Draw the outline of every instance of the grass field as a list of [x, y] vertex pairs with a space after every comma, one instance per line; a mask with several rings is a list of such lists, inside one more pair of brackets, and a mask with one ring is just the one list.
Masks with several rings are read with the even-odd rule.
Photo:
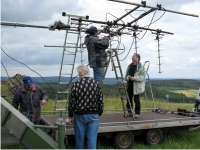
[[188, 97], [194, 98], [195, 100], [198, 90], [169, 90], [170, 92], [177, 93], [181, 93], [187, 96]]
[[[155, 104], [156, 108], [160, 108], [168, 110], [176, 111], [178, 107], [179, 108], [180, 108], [188, 110], [193, 110], [191, 109], [195, 106], [193, 104], [181, 103], [171, 103], [164, 100], [156, 100], [155, 98]], [[105, 111], [114, 110], [122, 110], [122, 100], [121, 102], [120, 98], [106, 98], [108, 99], [104, 99], [104, 109]], [[144, 98], [141, 98], [141, 107], [143, 111], [147, 111], [145, 110], [146, 106], [146, 101], [147, 103], [147, 108], [154, 108], [154, 104], [152, 100], [145, 101]], [[54, 109], [55, 102], [53, 100], [49, 100], [47, 104], [43, 106], [42, 107], [42, 111], [53, 111]], [[58, 103], [58, 107], [63, 107], [62, 104]], [[126, 102], [123, 103], [126, 104]]]

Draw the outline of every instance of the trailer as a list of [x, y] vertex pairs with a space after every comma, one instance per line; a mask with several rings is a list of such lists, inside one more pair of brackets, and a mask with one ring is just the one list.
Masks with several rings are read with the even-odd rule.
[[[195, 114], [191, 115], [191, 113], [177, 112], [169, 111], [165, 113], [149, 112], [141, 112], [141, 118], [134, 120], [130, 117], [125, 118], [123, 113], [107, 113], [103, 114], [100, 118], [100, 123], [98, 133], [98, 137], [103, 136], [107, 138], [112, 138], [114, 143], [113, 143], [116, 148], [121, 149], [128, 149], [132, 147], [134, 142], [134, 137], [139, 135], [144, 137], [145, 143], [151, 145], [155, 145], [161, 143], [163, 139], [163, 133], [169, 132], [182, 131], [190, 131], [195, 129], [200, 128], [200, 114]], [[43, 124], [50, 125], [55, 125], [57, 120], [63, 121], [67, 120], [68, 116], [64, 114], [62, 117], [55, 115], [46, 115], [42, 116], [42, 120]], [[73, 125], [69, 125], [66, 121], [65, 129], [65, 133], [69, 140], [74, 138], [74, 129]], [[51, 131], [51, 133], [56, 141], [57, 137], [56, 132]]]

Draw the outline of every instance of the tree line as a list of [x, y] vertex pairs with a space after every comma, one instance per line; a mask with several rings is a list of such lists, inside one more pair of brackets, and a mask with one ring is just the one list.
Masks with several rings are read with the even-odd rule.
[[[200, 87], [200, 80], [180, 79], [176, 79], [172, 80], [153, 80], [149, 82], [146, 82], [146, 89], [145, 87], [147, 97], [150, 98], [151, 98], [151, 94], [150, 85], [151, 85], [154, 98], [156, 98], [160, 100], [164, 100], [177, 103], [194, 103], [195, 98], [191, 98], [182, 93], [174, 93], [169, 91], [172, 90], [185, 90], [194, 89], [198, 90]], [[114, 97], [119, 98], [120, 96], [119, 89], [117, 84], [111, 85], [107, 84], [105, 84], [102, 86], [102, 90], [105, 98]], [[40, 83], [35, 83], [37, 84], [43, 88], [48, 94], [50, 99], [56, 99], [57, 83], [49, 83], [49, 84], [38, 82]], [[66, 85], [64, 86], [59, 86], [60, 90], [62, 91], [66, 91], [67, 88]], [[169, 99], [166, 99], [166, 94], [170, 95]], [[66, 99], [65, 95], [62, 95], [61, 97], [62, 99]], [[141, 96], [145, 96], [144, 92]]]

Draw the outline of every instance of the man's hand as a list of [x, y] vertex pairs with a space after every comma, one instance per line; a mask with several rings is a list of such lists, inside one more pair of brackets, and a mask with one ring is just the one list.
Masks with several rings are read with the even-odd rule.
[[101, 39], [104, 40], [109, 40], [109, 37], [107, 36], [105, 36]]
[[134, 77], [129, 76], [129, 80], [134, 81]]
[[69, 117], [69, 125], [73, 125], [74, 123], [74, 118]]
[[40, 104], [41, 102], [41, 106], [42, 105], [46, 104], [47, 101], [45, 100], [41, 100]]

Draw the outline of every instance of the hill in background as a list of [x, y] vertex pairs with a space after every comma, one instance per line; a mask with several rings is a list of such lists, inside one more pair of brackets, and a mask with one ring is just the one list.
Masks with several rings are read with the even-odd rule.
[[[45, 81], [49, 83], [57, 83], [58, 81], [58, 76], [51, 76], [47, 77], [32, 77], [33, 81], [36, 83], [45, 83]], [[151, 78], [150, 81], [154, 81], [158, 80], [159, 81], [174, 80], [200, 80], [200, 78], [198, 79], [180, 79], [164, 78]], [[117, 82], [116, 78], [105, 78], [104, 80], [104, 84], [117, 84]], [[61, 77], [61, 82], [69, 82], [69, 77]], [[1, 81], [7, 80], [9, 78], [7, 77], [1, 77]], [[79, 77], [77, 77], [72, 80], [75, 81], [79, 79]]]
[[[162, 100], [178, 103], [194, 103], [195, 98], [196, 94], [200, 87], [200, 81], [198, 78], [197, 80], [193, 79], [151, 79], [151, 82], [148, 82], [148, 79], [145, 86], [147, 96], [151, 99], [152, 95], [151, 91], [153, 92], [153, 96], [157, 99]], [[44, 81], [41, 77], [33, 77], [33, 81], [38, 85], [42, 87], [48, 94], [50, 99], [55, 99], [56, 97], [57, 86], [58, 78], [57, 76], [53, 76], [51, 77], [44, 77]], [[120, 98], [120, 95], [117, 83], [116, 78], [106, 78], [104, 82], [104, 84], [102, 88], [104, 95], [104, 97], [112, 97], [110, 98], [116, 97]], [[2, 85], [1, 93], [5, 95], [7, 94], [7, 90]], [[65, 91], [67, 87], [65, 85], [63, 86], [59, 86], [59, 91]], [[62, 77], [60, 82], [69, 82], [69, 78], [68, 77], [68, 81], [64, 81], [64, 77]], [[80, 78], [76, 78], [72, 81], [76, 81]], [[4, 76], [3, 80], [7, 79]], [[142, 93], [141, 96], [144, 96], [144, 93]], [[166, 98], [167, 94], [169, 98]], [[152, 87], [152, 90], [149, 88]], [[47, 83], [44, 82], [46, 81]], [[61, 97], [64, 98], [66, 97]]]

